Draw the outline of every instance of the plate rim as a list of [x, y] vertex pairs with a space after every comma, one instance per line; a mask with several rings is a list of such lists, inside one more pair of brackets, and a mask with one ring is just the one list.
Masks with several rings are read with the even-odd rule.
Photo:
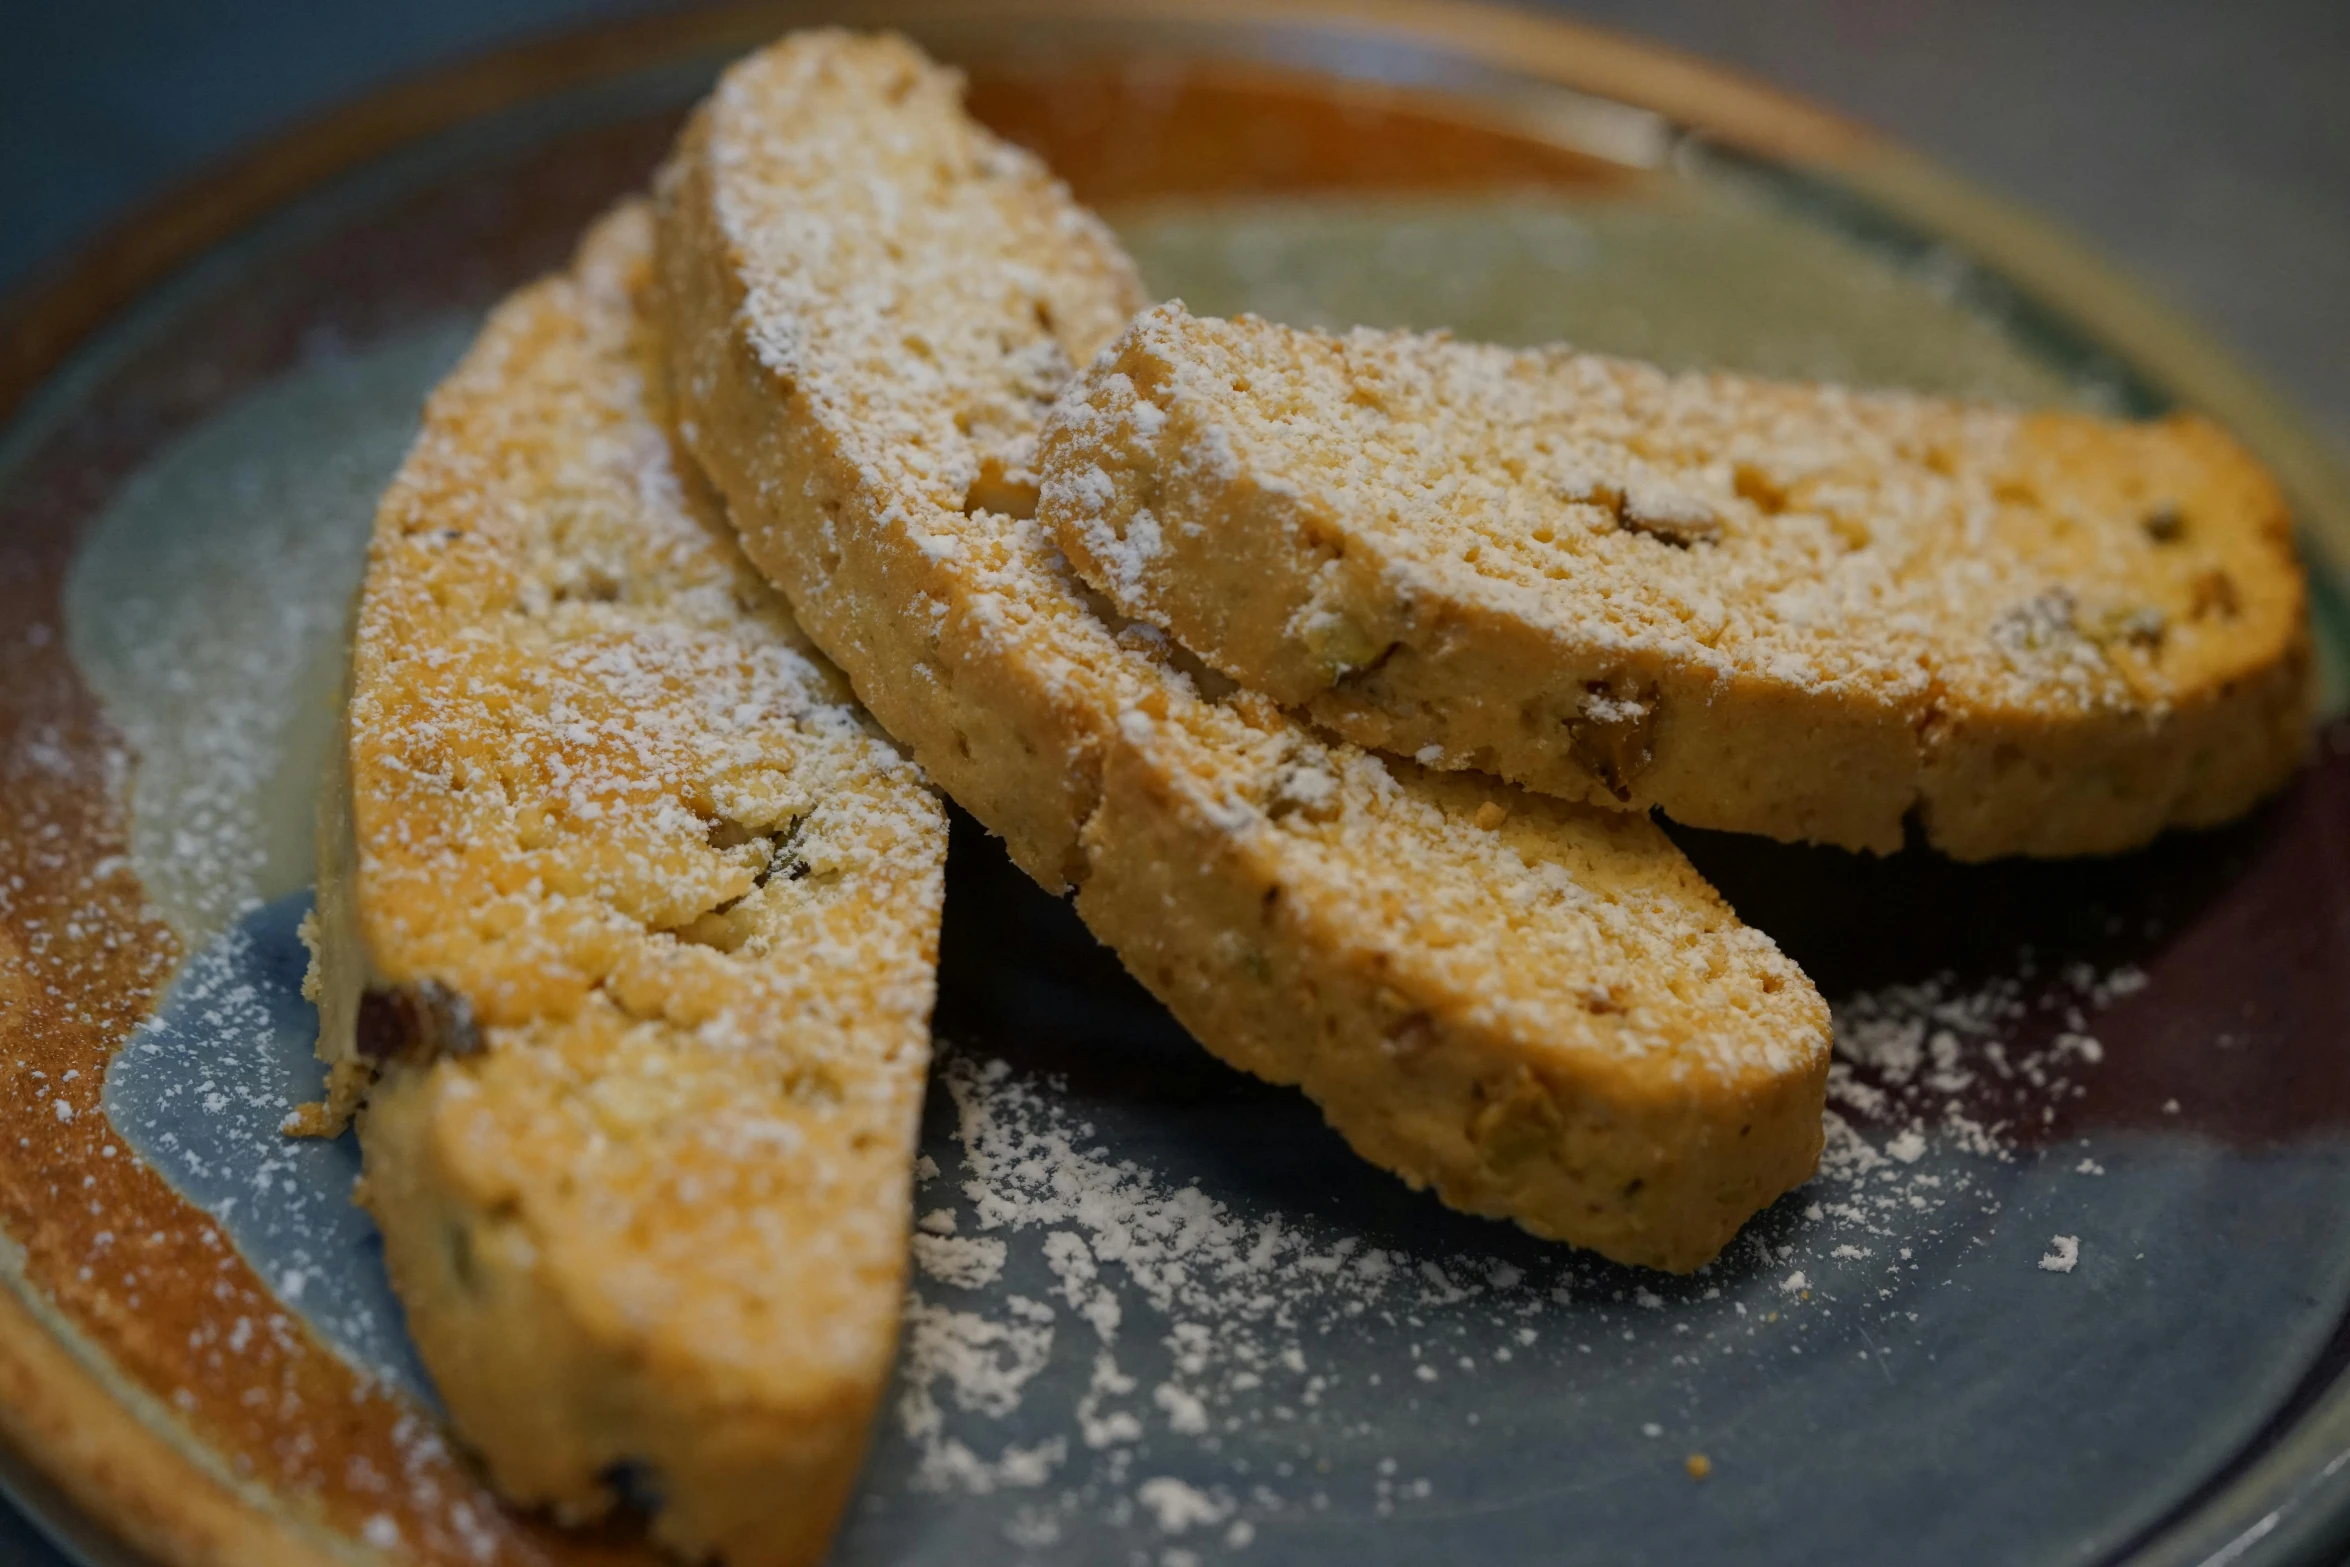
[[[2000, 280], [2119, 356], [2178, 400], [2227, 425], [2279, 478], [2321, 572], [2350, 560], [2350, 474], [2291, 402], [2213, 337], [2055, 221], [1976, 186], [1888, 136], [1789, 91], [1687, 52], [1583, 21], [1470, 0], [819, 0], [727, 0], [718, 4], [597, 22], [468, 53], [298, 118], [140, 202], [0, 296], [0, 434], [14, 431], [82, 348], [185, 268], [295, 201], [385, 155], [498, 112], [690, 58], [748, 49], [798, 25], [957, 27], [1078, 20], [1366, 36], [1652, 111], [1679, 129], [1829, 180], [1924, 234], [1954, 242]], [[49, 1320], [14, 1271], [0, 1266], [0, 1487], [45, 1534], [83, 1549], [93, 1531], [156, 1563], [324, 1567], [345, 1554], [198, 1462], [141, 1415], [67, 1324]], [[2290, 1462], [2291, 1449], [2327, 1414], [2350, 1421], [2350, 1382], [2338, 1384], [2243, 1472], [2131, 1545], [2126, 1560], [2315, 1561], [2350, 1533], [2350, 1449], [2323, 1465]], [[2303, 1484], [2207, 1552], [2168, 1549], [2241, 1486], [2281, 1459]], [[1308, 58], [1295, 65], [1344, 79], [1336, 62]], [[1405, 87], [1400, 91], [1461, 103], [1456, 94]], [[24, 1475], [56, 1494], [33, 1495]]]
[[[113, 1385], [66, 1324], [50, 1321], [26, 1297], [27, 1286], [8, 1269], [0, 1286], [0, 1491], [55, 1545], [100, 1567], [130, 1567], [146, 1561], [207, 1566], [320, 1567], [334, 1558], [302, 1537], [290, 1518], [253, 1505], [232, 1483], [198, 1463], [136, 1411], [127, 1392]], [[114, 1545], [118, 1554], [101, 1556], [91, 1549], [93, 1535]], [[54, 1495], [40, 1495], [17, 1471]]]

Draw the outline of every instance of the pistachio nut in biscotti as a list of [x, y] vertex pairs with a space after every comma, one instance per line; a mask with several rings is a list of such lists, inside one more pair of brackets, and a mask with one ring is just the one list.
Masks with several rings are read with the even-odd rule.
[[660, 421], [663, 369], [645, 308], [652, 232], [641, 203], [599, 224], [569, 270], [505, 302], [429, 405], [419, 440], [381, 504], [359, 603], [342, 774], [325, 803], [313, 984], [336, 1095], [309, 1117], [324, 1132], [357, 1102], [366, 1194], [410, 1331], [456, 1428], [504, 1497], [580, 1522], [622, 1504], [648, 1511], [651, 1535], [686, 1560], [797, 1566], [822, 1558], [890, 1372], [905, 1281], [915, 1138], [927, 1058], [945, 839], [942, 805], [868, 720], [734, 544], [714, 498], [678, 459]]
[[1199, 319], [1173, 304], [1145, 313], [1092, 365], [1043, 436], [1041, 517], [1088, 583], [1219, 670], [1357, 741], [1442, 767], [1486, 769], [1548, 794], [1671, 815], [1690, 824], [1885, 851], [1900, 847], [1913, 816], [1928, 842], [1959, 858], [2106, 852], [2241, 813], [2288, 776], [2305, 749], [2312, 688], [2302, 577], [2278, 489], [2224, 433], [2192, 415], [2141, 424], [1650, 367], [1556, 348], [1509, 350], [1399, 332], [1310, 333], [1260, 321]]
[[1141, 303], [1131, 270], [1109, 236], [1036, 162], [965, 117], [958, 80], [897, 39], [824, 33], [794, 37], [734, 67], [690, 126], [660, 185], [663, 301], [683, 431], [729, 503], [745, 544], [885, 727], [1049, 889], [1075, 884], [1079, 913], [1211, 1051], [1254, 1074], [1302, 1087], [1361, 1154], [1454, 1203], [1636, 1263], [1685, 1271], [1710, 1258], [1754, 1211], [1811, 1174], [1820, 1148], [1828, 1015], [1814, 989], [1764, 935], [1747, 928], [1645, 819], [1535, 798], [1487, 779], [1440, 775], [1322, 739], [1258, 696], [1226, 690], [1154, 632], [1098, 613], [1034, 520], [1033, 442], [1054, 395]]

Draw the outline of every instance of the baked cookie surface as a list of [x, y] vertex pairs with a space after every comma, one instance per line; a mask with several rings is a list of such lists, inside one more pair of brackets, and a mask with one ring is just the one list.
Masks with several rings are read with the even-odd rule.
[[1650, 822], [1535, 797], [1488, 779], [1440, 776], [1323, 739], [1263, 698], [1230, 689], [1155, 632], [1100, 611], [1034, 520], [1034, 440], [1055, 395], [1141, 304], [1138, 284], [1107, 233], [1034, 162], [964, 116], [957, 81], [900, 40], [825, 33], [792, 37], [730, 70], [660, 180], [662, 296], [683, 432], [729, 502], [745, 544], [885, 727], [1049, 889], [1075, 885], [1080, 915], [1211, 1051], [1250, 1072], [1304, 1089], [1360, 1153], [1456, 1205], [1637, 1263], [1685, 1271], [1711, 1258], [1753, 1212], [1812, 1173], [1820, 1146], [1828, 1013], [1813, 988], [1764, 935], [1745, 927]]
[[508, 1498], [577, 1521], [636, 1505], [659, 1541], [690, 1559], [802, 1564], [822, 1557], [892, 1365], [905, 1272], [914, 1146], [928, 1052], [945, 836], [940, 802], [867, 719], [754, 570], [663, 427], [662, 365], [644, 304], [652, 250], [648, 211], [633, 204], [593, 229], [571, 268], [504, 303], [429, 405], [422, 434], [380, 508], [357, 618], [342, 781], [325, 820], [315, 979], [341, 1109], [358, 1099], [365, 1191], [412, 1334], [458, 1431]]
[[1550, 795], [1668, 813], [1694, 825], [1889, 852], [1914, 814], [1927, 841], [1960, 858], [2106, 852], [2237, 815], [2282, 783], [2304, 754], [2312, 686], [2304, 587], [2282, 495], [2246, 453], [2191, 415], [2142, 425], [1717, 374], [1683, 375], [1564, 349], [1508, 350], [1401, 332], [1314, 333], [1260, 321], [1194, 318], [1174, 304], [1148, 312], [1090, 369], [1041, 442], [1042, 517], [1085, 579], [1123, 612], [1164, 628], [1212, 666], [1358, 741], [1448, 768], [1487, 769]]

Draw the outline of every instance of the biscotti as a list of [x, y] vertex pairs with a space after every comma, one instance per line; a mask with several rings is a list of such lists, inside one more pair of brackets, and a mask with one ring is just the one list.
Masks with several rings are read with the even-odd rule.
[[1560, 797], [1664, 812], [1695, 825], [1885, 851], [1901, 846], [1908, 825], [1957, 858], [2108, 852], [2241, 813], [2287, 777], [2304, 751], [2312, 688], [2303, 585], [2283, 498], [2258, 466], [2217, 428], [2191, 415], [2139, 424], [1713, 374], [1684, 375], [1558, 348], [1511, 351], [1427, 335], [1361, 330], [1339, 337], [1264, 323], [1194, 318], [1174, 304], [1146, 313], [1090, 368], [1042, 439], [1042, 517], [1087, 582], [1221, 671], [1357, 741], [1444, 768], [1481, 768]]
[[1684, 1271], [1709, 1259], [1756, 1209], [1812, 1173], [1820, 1145], [1828, 1015], [1814, 989], [1765, 936], [1745, 927], [1652, 824], [1330, 744], [1261, 698], [1225, 689], [1152, 631], [1098, 614], [1034, 520], [1033, 441], [1052, 398], [1141, 302], [1116, 244], [1036, 163], [965, 117], [956, 80], [900, 40], [825, 33], [792, 38], [730, 69], [660, 180], [663, 301], [684, 433], [728, 501], [745, 543], [882, 724], [1048, 888], [1076, 885], [1079, 913], [1210, 1050], [1261, 1077], [1302, 1086], [1359, 1152], [1455, 1204], [1638, 1263]]
[[650, 217], [638, 204], [602, 222], [569, 270], [508, 300], [430, 403], [421, 437], [381, 504], [357, 616], [343, 771], [326, 813], [314, 981], [342, 1108], [359, 1099], [365, 1193], [412, 1336], [460, 1434], [507, 1498], [578, 1522], [623, 1503], [649, 1511], [650, 1533], [686, 1560], [768, 1565], [817, 1562], [852, 1483], [892, 1362], [905, 1275], [914, 1146], [927, 1056], [945, 839], [942, 804], [869, 722], [733, 543], [714, 498], [674, 452], [661, 421], [663, 370], [643, 301], [650, 265]]

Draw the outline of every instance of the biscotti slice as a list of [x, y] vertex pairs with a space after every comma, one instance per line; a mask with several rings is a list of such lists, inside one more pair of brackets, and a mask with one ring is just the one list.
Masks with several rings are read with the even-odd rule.
[[941, 803], [877, 731], [734, 545], [715, 498], [673, 452], [660, 420], [663, 368], [642, 299], [650, 270], [650, 215], [638, 204], [594, 229], [571, 270], [504, 303], [428, 407], [423, 432], [381, 505], [358, 609], [342, 780], [324, 822], [317, 972], [323, 1042], [346, 1101], [359, 1096], [365, 1191], [410, 1331], [455, 1426], [506, 1498], [584, 1521], [620, 1502], [649, 1509], [653, 1537], [689, 1560], [798, 1565], [822, 1557], [890, 1371], [904, 1286], [914, 1148], [928, 1048], [945, 837]]
[[1454, 1204], [1643, 1265], [1689, 1270], [1713, 1255], [1757, 1208], [1810, 1175], [1820, 1145], [1828, 1015], [1813, 988], [1763, 934], [1747, 929], [1646, 820], [1534, 798], [1491, 780], [1442, 776], [1320, 739], [1264, 699], [1195, 679], [1162, 636], [1099, 616], [1033, 519], [1032, 443], [1052, 397], [1139, 303], [1133, 274], [1109, 237], [1035, 162], [964, 117], [957, 80], [899, 40], [826, 33], [794, 37], [731, 69], [688, 131], [660, 186], [663, 293], [684, 431], [730, 503], [745, 542], [884, 725], [1050, 889], [1076, 884], [1079, 913], [1211, 1051], [1252, 1073], [1303, 1087], [1359, 1152]]
[[1364, 745], [1500, 774], [1547, 794], [1669, 814], [1694, 825], [1885, 851], [1899, 848], [1913, 813], [1927, 840], [1958, 858], [2103, 852], [2241, 813], [2286, 778], [2303, 752], [2313, 691], [2302, 578], [2282, 497], [2250, 457], [2207, 421], [2184, 415], [2145, 425], [1718, 374], [1684, 375], [1558, 348], [1515, 351], [1402, 332], [1322, 333], [1190, 316], [1177, 303], [1147, 312], [1089, 369], [1043, 437], [1041, 515], [1086, 581], [1217, 668]]

